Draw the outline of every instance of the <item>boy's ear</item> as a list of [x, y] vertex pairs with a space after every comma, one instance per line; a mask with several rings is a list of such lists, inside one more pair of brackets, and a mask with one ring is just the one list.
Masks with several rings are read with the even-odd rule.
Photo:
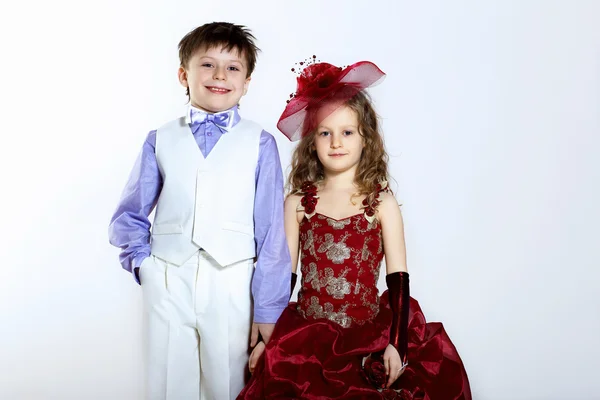
[[178, 72], [178, 78], [181, 85], [187, 88], [189, 87], [187, 78], [187, 74], [186, 70], [182, 67], [179, 67]]
[[243, 94], [244, 95], [246, 95], [251, 80], [251, 76], [247, 77], [244, 83]]

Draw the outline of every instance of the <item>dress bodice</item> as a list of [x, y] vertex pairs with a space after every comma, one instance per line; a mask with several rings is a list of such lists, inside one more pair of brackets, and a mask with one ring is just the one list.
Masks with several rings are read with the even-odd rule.
[[355, 324], [362, 325], [375, 317], [379, 309], [379, 299], [377, 286], [383, 254], [383, 243], [380, 224], [370, 207], [366, 207], [364, 212], [339, 220], [314, 212], [318, 197], [316, 187], [305, 185], [306, 190], [301, 203], [306, 214], [300, 224], [300, 252], [302, 283], [298, 299], [298, 310], [302, 316], [308, 319], [317, 319], [326, 318], [344, 327], [349, 327]]

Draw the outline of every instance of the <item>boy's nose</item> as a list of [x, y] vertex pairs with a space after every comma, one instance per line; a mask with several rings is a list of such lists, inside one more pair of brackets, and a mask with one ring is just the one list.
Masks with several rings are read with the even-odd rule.
[[219, 67], [216, 67], [213, 75], [213, 79], [222, 80], [226, 79], [226, 74], [225, 74], [223, 69]]

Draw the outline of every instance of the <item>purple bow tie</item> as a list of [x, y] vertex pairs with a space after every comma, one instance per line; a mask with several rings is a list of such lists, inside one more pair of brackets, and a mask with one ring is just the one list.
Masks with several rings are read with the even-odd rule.
[[233, 111], [229, 110], [224, 112], [213, 114], [208, 113], [192, 109], [190, 116], [190, 124], [194, 132], [203, 124], [213, 124], [218, 127], [221, 132], [225, 132], [228, 130], [231, 119], [233, 115]]

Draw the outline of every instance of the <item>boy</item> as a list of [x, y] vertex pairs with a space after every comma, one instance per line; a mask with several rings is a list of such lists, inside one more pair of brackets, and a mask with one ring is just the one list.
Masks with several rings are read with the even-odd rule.
[[[275, 322], [287, 304], [290, 294], [291, 263], [283, 227], [283, 180], [277, 147], [273, 137], [253, 122], [240, 118], [238, 108], [239, 99], [246, 94], [259, 50], [250, 31], [243, 26], [216, 22], [201, 26], [188, 33], [179, 43], [180, 67], [178, 71], [179, 81], [186, 89], [190, 104], [187, 114], [149, 133], [131, 174], [109, 228], [110, 243], [123, 249], [119, 260], [142, 286], [148, 326], [147, 396], [153, 399], [233, 399], [243, 389], [251, 321], [253, 346], [259, 331], [265, 341], [269, 339]], [[156, 205], [156, 211], [151, 234], [148, 216]]]

